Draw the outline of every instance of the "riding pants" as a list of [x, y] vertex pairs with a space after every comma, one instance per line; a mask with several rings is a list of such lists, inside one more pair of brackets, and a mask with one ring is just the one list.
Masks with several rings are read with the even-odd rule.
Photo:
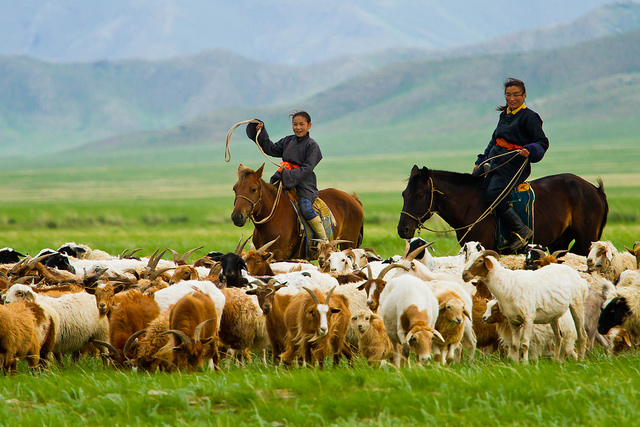
[[301, 212], [305, 219], [308, 221], [316, 217], [318, 215], [317, 214], [313, 208], [313, 201], [303, 197], [299, 197], [299, 204]]

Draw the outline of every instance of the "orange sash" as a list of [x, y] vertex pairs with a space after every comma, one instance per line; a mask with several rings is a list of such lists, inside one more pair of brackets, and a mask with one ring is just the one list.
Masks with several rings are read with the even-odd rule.
[[278, 172], [282, 172], [283, 169], [291, 170], [292, 169], [299, 169], [300, 167], [300, 166], [289, 163], [289, 162], [284, 161], [279, 163], [280, 167], [278, 170]]
[[515, 144], [509, 143], [507, 141], [502, 138], [497, 138], [496, 141], [496, 145], [505, 148], [510, 151], [512, 150], [521, 149], [524, 147]]

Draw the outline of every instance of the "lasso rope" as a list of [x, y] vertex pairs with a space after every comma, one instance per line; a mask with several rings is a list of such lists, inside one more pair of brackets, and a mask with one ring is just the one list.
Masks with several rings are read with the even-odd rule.
[[[261, 121], [255, 119], [242, 121], [236, 124], [231, 127], [227, 134], [226, 140], [225, 151], [225, 162], [230, 162], [231, 158], [230, 147], [229, 143], [232, 135], [236, 128], [244, 124], [255, 123], [262, 123]], [[258, 142], [258, 137], [261, 132], [262, 128], [257, 131], [256, 136], [254, 141], [256, 145], [264, 156], [268, 160], [273, 164], [278, 167], [280, 167], [280, 164], [274, 162], [267, 156]]]

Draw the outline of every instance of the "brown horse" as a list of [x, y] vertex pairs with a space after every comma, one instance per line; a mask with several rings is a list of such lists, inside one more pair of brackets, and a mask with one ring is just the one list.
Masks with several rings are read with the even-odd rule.
[[[413, 237], [415, 230], [436, 213], [454, 229], [460, 244], [470, 241], [478, 241], [487, 249], [496, 249], [495, 235], [496, 227], [493, 215], [489, 215], [469, 230], [470, 226], [481, 216], [487, 207], [483, 201], [483, 191], [480, 187], [482, 178], [466, 174], [420, 168], [414, 165], [406, 188], [402, 194], [404, 202], [397, 229], [400, 237], [407, 239]], [[599, 240], [607, 220], [608, 205], [601, 179], [598, 188], [576, 175], [566, 173], [545, 177], [529, 182], [536, 195], [534, 210], [534, 243], [540, 244], [548, 248], [550, 252], [569, 248], [570, 243], [574, 241], [570, 251], [580, 255], [587, 255], [591, 242]]]
[[[298, 218], [294, 208], [287, 195], [283, 193], [275, 205], [278, 191], [277, 187], [264, 181], [262, 177], [264, 163], [259, 169], [255, 171], [240, 164], [238, 171], [238, 180], [233, 188], [235, 194], [234, 209], [231, 215], [232, 220], [236, 226], [243, 227], [248, 218], [254, 222], [253, 243], [255, 247], [260, 247], [280, 236], [280, 238], [270, 247], [276, 259], [303, 258], [305, 253], [303, 236], [298, 225]], [[362, 241], [364, 216], [362, 204], [355, 194], [351, 195], [336, 189], [330, 188], [319, 191], [319, 196], [327, 205], [333, 214], [336, 224], [334, 228], [334, 238], [350, 241], [341, 244], [341, 248], [354, 247], [359, 247]]]

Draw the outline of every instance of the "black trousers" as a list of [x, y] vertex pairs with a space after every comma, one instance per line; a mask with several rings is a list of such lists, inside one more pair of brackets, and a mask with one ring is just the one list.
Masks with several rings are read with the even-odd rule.
[[484, 202], [489, 206], [502, 194], [502, 201], [494, 208], [496, 213], [500, 215], [510, 208], [508, 201], [508, 193], [514, 188], [525, 181], [529, 174], [523, 169], [522, 175], [513, 181], [512, 185], [508, 185], [518, 172], [519, 167], [512, 167], [509, 163], [492, 171], [487, 175], [481, 185], [485, 190]]

